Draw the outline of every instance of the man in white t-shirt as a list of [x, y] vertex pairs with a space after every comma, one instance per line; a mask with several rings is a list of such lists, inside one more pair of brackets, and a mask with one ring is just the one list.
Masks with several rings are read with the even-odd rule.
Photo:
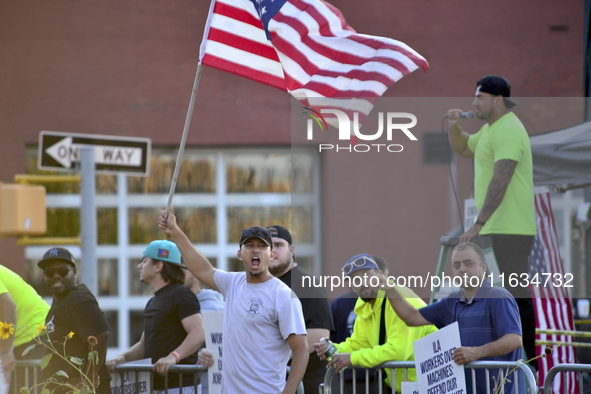
[[[254, 226], [242, 231], [239, 250], [236, 257], [244, 263], [245, 272], [226, 272], [215, 268], [194, 246], [178, 225], [170, 205], [167, 212], [163, 211], [159, 218], [159, 227], [169, 234], [180, 250], [186, 265], [195, 277], [215, 290], [219, 290], [225, 296], [226, 304], [223, 332], [225, 354], [224, 358], [222, 393], [252, 393], [257, 392], [294, 394], [304, 374], [308, 360], [308, 350], [305, 325], [300, 302], [292, 293], [289, 287], [269, 273], [268, 265], [273, 255], [271, 233], [261, 226]], [[287, 362], [292, 354], [292, 362], [289, 377], [285, 380]]]

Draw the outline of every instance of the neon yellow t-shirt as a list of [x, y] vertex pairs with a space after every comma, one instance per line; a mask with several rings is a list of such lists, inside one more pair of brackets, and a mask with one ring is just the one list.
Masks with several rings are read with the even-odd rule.
[[23, 328], [15, 330], [14, 347], [29, 342], [32, 338], [37, 336], [37, 328], [44, 323], [50, 307], [37, 293], [32, 287], [23, 280], [20, 276], [4, 266], [0, 265], [0, 294], [9, 293], [16, 305], [17, 327]]
[[468, 148], [474, 152], [474, 168], [475, 176], [474, 189], [476, 208], [480, 211], [483, 205], [488, 187], [493, 175], [495, 162], [504, 159], [510, 159], [518, 162], [502, 202], [480, 231], [480, 235], [493, 234], [504, 234], [533, 235], [537, 233], [535, 218], [533, 183], [532, 157], [530, 144], [528, 135], [522, 123], [514, 113], [508, 112], [491, 126], [487, 123], [475, 134], [470, 136], [468, 140]]

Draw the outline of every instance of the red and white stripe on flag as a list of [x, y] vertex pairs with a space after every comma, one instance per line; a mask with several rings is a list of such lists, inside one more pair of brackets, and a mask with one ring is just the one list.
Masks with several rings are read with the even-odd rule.
[[367, 114], [386, 89], [404, 76], [421, 67], [425, 70], [429, 67], [426, 60], [406, 44], [389, 38], [359, 34], [347, 25], [339, 10], [329, 4], [318, 0], [212, 0], [200, 55], [202, 64], [236, 74], [287, 91], [306, 105], [319, 107], [308, 102], [308, 98], [331, 98], [328, 105]]
[[[560, 256], [556, 230], [551, 204], [550, 196], [548, 192], [535, 193], [535, 205], [538, 234], [536, 236], [529, 263], [530, 274], [538, 273], [540, 278], [542, 273], [553, 274], [560, 274], [560, 278], [564, 278], [564, 272]], [[574, 331], [574, 322], [568, 288], [561, 286], [553, 286], [549, 284], [545, 287], [541, 285], [531, 287], [536, 316], [536, 327], [541, 329]], [[576, 363], [575, 347], [567, 345], [573, 341], [571, 336], [552, 334], [537, 334], [536, 339], [543, 341], [553, 341], [562, 342], [566, 344], [555, 348], [549, 356], [538, 359], [539, 371], [539, 381], [543, 382], [548, 371], [555, 365], [563, 363]], [[579, 390], [575, 373], [556, 374], [554, 381], [554, 392], [577, 394]], [[556, 346], [541, 345], [536, 347], [537, 354], [544, 354], [546, 348]]]

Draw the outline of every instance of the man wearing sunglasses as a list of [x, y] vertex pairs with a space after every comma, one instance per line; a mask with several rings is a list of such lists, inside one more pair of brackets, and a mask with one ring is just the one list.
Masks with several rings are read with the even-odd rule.
[[[162, 212], [158, 221], [159, 227], [170, 235], [181, 251], [186, 266], [201, 281], [224, 295], [226, 302], [223, 331], [224, 354], [222, 376], [222, 393], [275, 393], [294, 394], [301, 381], [308, 361], [308, 350], [305, 326], [300, 302], [286, 285], [274, 277], [269, 271], [269, 263], [274, 254], [271, 234], [262, 226], [253, 226], [242, 231], [237, 256], [243, 263], [245, 272], [227, 272], [214, 268], [204, 255], [196, 249], [178, 225], [170, 205], [167, 211]], [[292, 361], [289, 377], [285, 380], [287, 364], [291, 354]]]
[[[98, 362], [95, 375], [88, 376], [94, 383], [97, 393], [104, 394], [111, 394], [110, 383], [111, 378], [104, 363], [107, 352], [109, 335], [109, 327], [104, 315], [97, 302], [95, 297], [85, 285], [76, 283], [76, 262], [70, 251], [64, 248], [51, 248], [43, 256], [38, 265], [43, 271], [45, 283], [53, 294], [53, 302], [45, 320], [45, 324], [50, 339], [56, 348], [63, 349], [58, 344], [66, 341], [64, 357], [76, 357], [84, 361], [83, 370], [86, 370], [88, 357], [91, 350], [98, 352]], [[41, 372], [42, 379], [46, 380], [62, 369], [69, 377], [68, 383], [79, 386], [83, 383], [79, 373], [68, 363], [54, 356], [51, 361]], [[95, 346], [91, 347], [88, 342], [88, 337], [95, 337], [97, 341]], [[57, 393], [69, 391], [59, 388], [52, 392]], [[57, 375], [57, 379], [67, 379]]]
[[[351, 287], [359, 297], [354, 310], [357, 315], [352, 335], [343, 342], [336, 344], [337, 352], [329, 361], [328, 366], [332, 366], [339, 372], [347, 366], [356, 365], [366, 368], [370, 368], [388, 361], [410, 361], [414, 360], [413, 342], [438, 330], [432, 325], [410, 327], [398, 316], [388, 301], [384, 298], [386, 293], [381, 286], [386, 279], [378, 265], [369, 254], [361, 254], [352, 257], [342, 268], [342, 272], [351, 279]], [[427, 305], [411, 290], [405, 287], [403, 291], [406, 300], [412, 305], [419, 308]], [[405, 378], [403, 369], [395, 369], [396, 392], [401, 392], [401, 383]], [[322, 359], [326, 359], [327, 344], [315, 343], [318, 355]], [[386, 377], [384, 389], [391, 386], [391, 374], [390, 369], [386, 369]], [[416, 381], [416, 373], [412, 369], [407, 371], [409, 380]]]

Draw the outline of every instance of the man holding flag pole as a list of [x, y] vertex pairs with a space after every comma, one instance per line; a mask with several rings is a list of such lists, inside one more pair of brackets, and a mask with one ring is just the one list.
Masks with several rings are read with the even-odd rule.
[[[315, 107], [336, 107], [346, 112], [360, 112], [359, 124], [371, 110], [376, 100], [394, 83], [419, 67], [427, 71], [428, 65], [425, 59], [406, 44], [392, 39], [358, 34], [347, 24], [339, 10], [322, 0], [212, 0], [201, 49], [200, 58], [170, 189], [167, 207], [171, 206], [181, 164], [200, 77], [203, 64], [249, 78], [276, 87], [289, 93], [311, 109]], [[160, 218], [160, 222], [167, 222], [168, 210]], [[167, 228], [166, 224], [160, 223], [161, 228]], [[316, 101], [323, 98], [328, 100]]]

